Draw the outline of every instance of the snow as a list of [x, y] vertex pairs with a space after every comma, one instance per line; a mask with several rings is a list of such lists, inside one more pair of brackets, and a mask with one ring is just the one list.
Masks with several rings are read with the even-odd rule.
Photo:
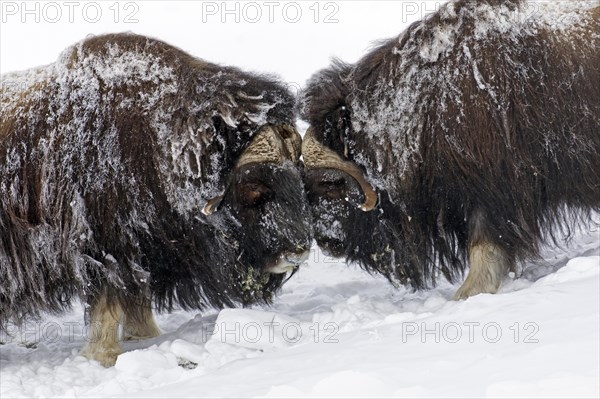
[[[528, 264], [517, 277], [507, 279], [498, 295], [479, 295], [458, 303], [450, 299], [458, 287], [441, 281], [436, 288], [417, 292], [392, 287], [386, 280], [324, 256], [316, 247], [308, 263], [285, 285], [272, 306], [198, 313], [178, 311], [156, 317], [164, 335], [150, 340], [124, 343], [124, 352], [113, 368], [105, 368], [78, 355], [87, 338], [83, 305], [76, 305], [71, 313], [46, 317], [21, 328], [9, 327], [12, 336], [0, 335], [0, 398], [45, 397], [453, 397], [600, 397], [600, 358], [600, 231], [579, 233], [566, 249], [546, 247], [540, 261]], [[304, 15], [298, 23], [287, 23], [277, 12], [273, 23], [268, 22], [265, 8], [260, 23], [234, 22], [231, 15], [224, 24], [218, 15], [202, 21], [202, 2], [129, 2], [138, 6], [137, 24], [125, 24], [122, 18], [131, 10], [122, 8], [118, 24], [109, 8], [114, 2], [100, 2], [104, 16], [97, 24], [82, 20], [79, 7], [71, 24], [63, 7], [63, 19], [57, 23], [35, 22], [32, 15], [4, 15], [0, 28], [0, 69], [2, 73], [54, 62], [62, 50], [92, 33], [132, 31], [157, 37], [209, 61], [278, 73], [295, 87], [300, 87], [313, 72], [328, 65], [332, 54], [352, 63], [361, 57], [373, 40], [395, 36], [408, 24], [436, 8], [441, 2], [338, 1], [337, 23], [322, 23], [330, 11], [321, 1], [318, 24], [308, 2], [300, 2]], [[453, 39], [447, 32], [437, 35], [429, 48], [423, 48], [422, 57], [435, 59]], [[14, 79], [33, 85], [49, 71], [40, 67]], [[577, 17], [561, 18], [549, 14], [545, 21], [560, 29], [577, 22]], [[130, 65], [123, 57], [122, 68], [152, 69], [151, 59]], [[86, 227], [82, 226], [79, 239], [86, 240]], [[180, 148], [173, 148], [173, 158], [180, 157]], [[562, 6], [576, 2], [549, 2]], [[306, 124], [299, 122], [299, 128], [306, 131]], [[477, 32], [486, 34], [484, 26]]]
[[[499, 294], [477, 296], [458, 302], [450, 300], [458, 286], [443, 282], [433, 289], [416, 292], [394, 288], [384, 279], [325, 256], [314, 247], [309, 261], [284, 287], [273, 306], [213, 311], [203, 314], [179, 311], [157, 316], [163, 335], [150, 340], [124, 343], [125, 352], [118, 359], [115, 367], [107, 369], [78, 355], [85, 339], [82, 306], [61, 317], [49, 317], [37, 324], [29, 323], [22, 330], [12, 329], [13, 337], [2, 336], [0, 350], [0, 397], [145, 397], [541, 397], [598, 397], [600, 368], [600, 231], [580, 232], [566, 248], [547, 247], [539, 261], [527, 265], [518, 278], [507, 278]], [[533, 273], [543, 273], [543, 277], [527, 279]]]

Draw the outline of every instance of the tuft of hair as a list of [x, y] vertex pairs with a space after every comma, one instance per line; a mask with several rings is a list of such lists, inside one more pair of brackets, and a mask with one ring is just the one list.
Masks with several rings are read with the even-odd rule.
[[300, 92], [298, 104], [299, 113], [302, 118], [314, 126], [320, 124], [331, 110], [346, 105], [346, 101], [349, 91], [346, 82], [351, 69], [351, 65], [345, 63], [338, 59], [334, 59], [331, 67], [316, 72], [308, 81], [305, 89]]

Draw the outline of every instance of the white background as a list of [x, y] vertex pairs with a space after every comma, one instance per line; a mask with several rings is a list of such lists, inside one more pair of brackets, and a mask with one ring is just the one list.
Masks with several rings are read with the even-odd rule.
[[443, 2], [423, 1], [259, 1], [254, 2], [216, 1], [106, 1], [87, 2], [74, 1], [1, 1], [0, 56], [0, 72], [4, 73], [53, 62], [66, 47], [92, 34], [129, 31], [158, 38], [183, 49], [193, 55], [215, 63], [239, 66], [249, 70], [275, 73], [294, 85], [302, 85], [313, 72], [328, 65], [330, 58], [334, 56], [349, 62], [358, 60], [375, 41], [398, 35], [406, 24], [437, 8]]

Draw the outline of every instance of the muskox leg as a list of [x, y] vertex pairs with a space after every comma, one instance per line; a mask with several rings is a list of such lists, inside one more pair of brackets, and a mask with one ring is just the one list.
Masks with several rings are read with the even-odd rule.
[[132, 340], [136, 340], [152, 338], [161, 335], [161, 331], [156, 322], [153, 314], [150, 302], [146, 300], [144, 300], [130, 308], [124, 307], [123, 339], [127, 341]]
[[90, 314], [88, 343], [82, 352], [82, 355], [90, 359], [98, 361], [105, 367], [110, 367], [114, 365], [117, 358], [122, 352], [119, 342], [119, 323], [122, 317], [122, 309], [118, 302], [109, 301], [106, 295], [104, 294], [97, 298], [91, 303]]
[[514, 259], [501, 244], [491, 238], [490, 227], [483, 212], [475, 212], [470, 221], [470, 225], [469, 246], [468, 250], [470, 270], [466, 279], [453, 298], [456, 300], [464, 299], [482, 293], [496, 293], [501, 285], [502, 281], [509, 271], [513, 269]]

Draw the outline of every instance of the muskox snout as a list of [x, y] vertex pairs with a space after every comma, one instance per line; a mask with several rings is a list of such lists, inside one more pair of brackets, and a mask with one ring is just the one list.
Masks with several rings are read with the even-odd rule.
[[300, 265], [305, 262], [308, 258], [310, 253], [310, 251], [306, 249], [301, 252], [295, 253], [291, 253], [284, 255], [284, 260], [296, 265]]
[[295, 252], [286, 252], [280, 255], [276, 260], [274, 264], [266, 268], [266, 272], [274, 274], [281, 274], [293, 271], [295, 269], [305, 262], [309, 257], [310, 252], [309, 249], [300, 248]]

